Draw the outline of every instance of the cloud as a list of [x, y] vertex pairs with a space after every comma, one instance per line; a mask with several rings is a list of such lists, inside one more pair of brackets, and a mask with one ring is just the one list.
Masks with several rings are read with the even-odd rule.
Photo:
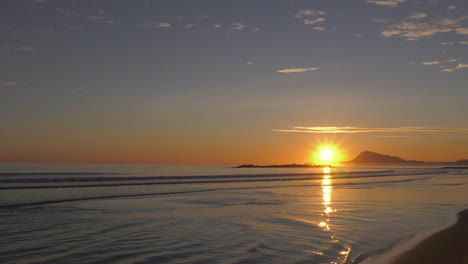
[[407, 17], [410, 19], [422, 19], [427, 17], [428, 16], [427, 13], [417, 12], [413, 12], [411, 16]]
[[450, 73], [453, 72], [458, 71], [456, 70], [467, 69], [468, 67], [468, 63], [459, 63], [456, 67], [448, 68], [450, 67], [441, 66], [441, 71], [444, 72]]
[[430, 66], [433, 65], [437, 65], [441, 63], [438, 61], [431, 61], [429, 62], [422, 62], [421, 65], [426, 65]]
[[[321, 23], [324, 23], [326, 20], [325, 15], [326, 17], [327, 13], [323, 11], [318, 10], [304, 9], [300, 9], [300, 10], [296, 12], [295, 17], [297, 19], [306, 25], [313, 25]], [[322, 26], [318, 27], [314, 27], [313, 29], [317, 31], [322, 31], [326, 30], [326, 28]]]
[[464, 35], [468, 35], [468, 28], [457, 28], [456, 31], [457, 34]]
[[463, 45], [468, 45], [468, 41], [459, 41], [458, 44]]
[[215, 28], [221, 28], [222, 26], [222, 24], [218, 24], [220, 23], [216, 24], [213, 24], [212, 27]]
[[18, 84], [15, 82], [0, 82], [0, 86], [15, 86]]
[[183, 28], [189, 29], [193, 28], [197, 25], [195, 24], [187, 24], [183, 26], [185, 27]]
[[370, 137], [381, 138], [419, 138], [423, 136], [418, 136], [402, 135], [383, 135], [381, 136], [372, 136]]
[[388, 29], [383, 31], [380, 35], [386, 38], [396, 36], [398, 36], [407, 40], [419, 40], [419, 39], [431, 37], [437, 34], [452, 31], [452, 29], [443, 27], [439, 27], [436, 25], [431, 24], [422, 22], [403, 22], [391, 25]]
[[37, 50], [31, 47], [27, 46], [20, 46], [16, 47], [8, 46], [1, 46], [0, 49], [0, 51], [10, 51], [27, 52], [36, 52]]
[[320, 69], [315, 67], [313, 68], [290, 68], [279, 70], [276, 71], [279, 73], [303, 73], [309, 71], [316, 71]]
[[171, 26], [171, 24], [164, 22], [154, 21], [150, 19], [146, 19], [143, 23], [143, 24], [137, 26], [137, 27], [146, 28], [156, 28], [161, 29], [170, 28]]
[[272, 130], [276, 132], [297, 133], [302, 133], [325, 134], [340, 134], [363, 133], [397, 133], [420, 132], [463, 132], [468, 131], [468, 128], [461, 128], [439, 127], [393, 127], [388, 128], [362, 127], [345, 126], [343, 127], [323, 127], [319, 126], [315, 127], [293, 126], [288, 129]]
[[448, 6], [448, 10], [452, 11], [456, 9], [456, 6], [451, 5], [453, 6]]
[[87, 89], [87, 87], [86, 86], [83, 86], [76, 88], [70, 91], [74, 93], [77, 92]]
[[441, 71], [444, 72], [450, 72], [450, 73], [455, 71], [457, 69], [455, 68], [449, 68], [441, 67]]
[[311, 20], [306, 20], [302, 21], [305, 23], [303, 24], [310, 25], [316, 24], [318, 23], [322, 23], [326, 21], [326, 19], [322, 17], [319, 18], [318, 18]]
[[234, 32], [237, 31], [242, 31], [246, 29], [247, 29], [247, 25], [241, 22], [236, 22], [238, 23], [232, 23], [229, 28], [229, 29], [225, 31], [225, 32], [229, 34]]
[[444, 41], [446, 42], [441, 42], [440, 45], [453, 45], [454, 43], [450, 41]]
[[407, 0], [367, 0], [367, 3], [381, 6], [392, 7], [396, 7], [405, 2]]
[[304, 9], [300, 9], [295, 15], [296, 18], [311, 17], [313, 18], [318, 17], [325, 16], [326, 14], [326, 12], [317, 10]]
[[386, 38], [393, 37], [399, 37], [408, 40], [418, 40], [426, 38], [429, 38], [438, 34], [450, 32], [455, 32], [458, 34], [468, 35], [468, 28], [463, 28], [460, 26], [462, 22], [468, 18], [468, 16], [451, 17], [445, 18], [436, 17], [432, 19], [423, 22], [415, 21], [415, 18], [418, 17], [422, 18], [422, 14], [426, 13], [413, 13], [413, 15], [409, 17], [411, 20], [405, 20], [389, 25], [385, 30], [381, 32], [381, 36]]
[[323, 27], [313, 27], [313, 30], [320, 31], [324, 31], [327, 29]]

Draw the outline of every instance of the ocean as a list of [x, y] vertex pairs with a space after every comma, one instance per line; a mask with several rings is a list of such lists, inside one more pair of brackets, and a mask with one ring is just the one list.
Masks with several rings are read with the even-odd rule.
[[468, 207], [468, 170], [427, 167], [340, 167], [327, 170], [318, 168], [235, 168], [231, 166], [129, 165], [4, 164], [0, 164], [0, 263], [383, 263], [428, 235], [455, 222], [456, 213]]

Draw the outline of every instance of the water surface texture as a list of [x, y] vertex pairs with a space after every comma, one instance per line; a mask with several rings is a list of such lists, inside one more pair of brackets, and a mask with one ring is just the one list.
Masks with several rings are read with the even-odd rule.
[[324, 263], [378, 263], [397, 248], [416, 237], [454, 222], [456, 213], [467, 207], [468, 171], [428, 168], [333, 168], [329, 171], [320, 169], [235, 169], [228, 166], [134, 166], [94, 165], [80, 166], [2, 165], [0, 169], [0, 263]]

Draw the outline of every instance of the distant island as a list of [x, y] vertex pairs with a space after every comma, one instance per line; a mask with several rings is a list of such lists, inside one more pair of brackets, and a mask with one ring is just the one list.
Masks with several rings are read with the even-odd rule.
[[[443, 166], [444, 169], [468, 169], [468, 159], [461, 159], [456, 161], [440, 162], [429, 162], [413, 160], [406, 160], [396, 156], [392, 156], [378, 153], [370, 151], [363, 151], [353, 159], [349, 161], [342, 162], [343, 165], [354, 166]], [[248, 164], [240, 165], [233, 168], [323, 168], [327, 167], [334, 168], [330, 165], [302, 164], [298, 164], [292, 163], [294, 164], [270, 165], [258, 165]]]
[[272, 165], [259, 165], [247, 164], [243, 164], [245, 165], [241, 165], [234, 167], [237, 168], [317, 168], [334, 167], [330, 165], [324, 165], [304, 164], [292, 164]]
[[353, 159], [342, 164], [347, 165], [351, 165], [360, 166], [367, 165], [371, 166], [380, 165], [387, 165], [410, 166], [448, 166], [446, 168], [468, 168], [468, 159], [462, 159], [457, 161], [439, 162], [429, 162], [413, 160], [405, 160], [399, 157], [387, 155], [369, 151], [363, 151], [357, 156]]

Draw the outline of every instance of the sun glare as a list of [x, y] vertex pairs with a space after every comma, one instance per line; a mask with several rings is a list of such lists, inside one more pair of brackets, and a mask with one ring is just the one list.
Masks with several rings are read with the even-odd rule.
[[333, 155], [334, 153], [332, 149], [328, 148], [325, 148], [320, 151], [320, 155], [321, 159], [325, 162], [329, 162], [333, 161]]
[[342, 154], [340, 149], [336, 144], [332, 144], [328, 143], [326, 144], [319, 144], [316, 149], [315, 147], [313, 158], [313, 162], [318, 165], [336, 165], [340, 163], [341, 162]]

